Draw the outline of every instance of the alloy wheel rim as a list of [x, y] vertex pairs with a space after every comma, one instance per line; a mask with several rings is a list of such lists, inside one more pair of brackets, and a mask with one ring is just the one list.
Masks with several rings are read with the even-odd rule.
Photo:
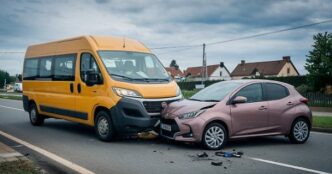
[[307, 123], [303, 121], [300, 121], [296, 123], [293, 130], [294, 138], [295, 136], [296, 140], [301, 142], [305, 140], [307, 138], [309, 130], [308, 127]]
[[36, 111], [33, 107], [33, 109], [31, 109], [30, 113], [30, 117], [33, 122], [36, 122], [37, 116], [36, 115]]
[[98, 127], [98, 131], [101, 135], [105, 135], [107, 134], [109, 130], [109, 126], [108, 122], [106, 118], [102, 118], [99, 120]]
[[205, 141], [208, 146], [212, 148], [217, 148], [221, 146], [223, 144], [224, 140], [224, 133], [223, 129], [217, 126], [212, 126], [206, 131], [205, 136]]

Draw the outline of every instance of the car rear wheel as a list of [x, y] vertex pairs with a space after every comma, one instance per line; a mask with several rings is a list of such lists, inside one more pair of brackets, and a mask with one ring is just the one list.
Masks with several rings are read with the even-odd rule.
[[296, 144], [302, 144], [306, 142], [309, 137], [310, 133], [310, 129], [309, 126], [308, 121], [302, 118], [298, 118], [300, 119], [296, 119], [292, 125], [291, 132], [289, 136], [290, 141]]
[[114, 131], [111, 119], [109, 114], [105, 111], [101, 111], [96, 115], [95, 130], [95, 131], [99, 139], [103, 141], [110, 141], [113, 139], [114, 135]]
[[36, 104], [31, 104], [29, 111], [29, 113], [30, 123], [34, 126], [39, 126], [43, 125], [44, 121], [44, 117], [38, 113], [38, 110]]
[[204, 147], [205, 148], [211, 150], [218, 150], [220, 149], [226, 144], [228, 137], [225, 127], [222, 124], [218, 123], [211, 123], [205, 128], [202, 139], [202, 144]]

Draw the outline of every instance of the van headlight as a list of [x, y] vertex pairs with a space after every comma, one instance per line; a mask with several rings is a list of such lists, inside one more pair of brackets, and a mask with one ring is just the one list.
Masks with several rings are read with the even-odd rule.
[[113, 87], [113, 91], [119, 96], [125, 97], [129, 97], [142, 98], [142, 95], [140, 94], [136, 91], [122, 88]]
[[180, 120], [185, 119], [190, 119], [198, 117], [200, 115], [206, 111], [205, 109], [203, 110], [202, 110], [191, 112], [186, 113], [179, 116], [179, 119], [182, 119]]
[[178, 96], [182, 95], [181, 89], [180, 89], [178, 85], [176, 91], [176, 96]]

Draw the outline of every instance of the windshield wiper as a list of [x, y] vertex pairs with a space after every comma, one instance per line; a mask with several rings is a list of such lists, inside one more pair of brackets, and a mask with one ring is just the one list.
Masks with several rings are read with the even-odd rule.
[[191, 98], [187, 99], [190, 100], [197, 101], [201, 101], [202, 100]]
[[212, 100], [202, 100], [200, 101], [207, 102], [219, 102], [219, 100], [215, 100], [211, 99]]
[[117, 74], [112, 74], [112, 73], [109, 75], [119, 77], [130, 80], [137, 80], [126, 76]]

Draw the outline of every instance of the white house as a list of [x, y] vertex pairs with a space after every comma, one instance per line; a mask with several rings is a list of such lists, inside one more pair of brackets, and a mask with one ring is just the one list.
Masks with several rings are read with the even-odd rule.
[[[207, 74], [208, 76], [206, 80], [230, 80], [231, 78], [230, 73], [222, 61], [220, 64], [208, 65], [207, 68]], [[202, 66], [198, 66], [200, 67], [188, 67], [186, 71], [184, 73], [189, 81], [201, 81], [202, 79], [202, 70], [203, 72]]]

